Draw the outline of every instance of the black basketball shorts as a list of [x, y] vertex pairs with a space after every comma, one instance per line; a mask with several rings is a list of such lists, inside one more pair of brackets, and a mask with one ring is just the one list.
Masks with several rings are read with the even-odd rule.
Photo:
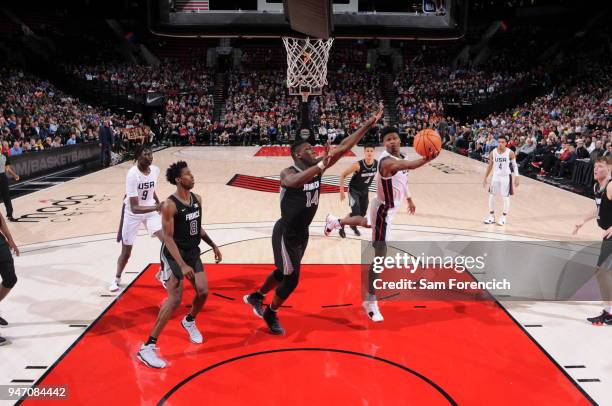
[[307, 228], [297, 235], [292, 230], [288, 230], [288, 228], [280, 219], [274, 226], [272, 237], [272, 242], [274, 257], [276, 268], [282, 271], [283, 275], [290, 275], [294, 273], [299, 273], [301, 262], [307, 246], [309, 237]]
[[349, 189], [349, 204], [351, 208], [351, 216], [366, 216], [367, 212], [368, 204], [368, 192], [366, 191], [365, 193], [354, 191]]
[[[172, 273], [179, 281], [183, 279], [184, 275], [179, 265], [172, 256], [163, 243], [160, 254], [160, 260], [162, 268], [162, 276], [164, 281], [168, 281]], [[179, 252], [184, 261], [191, 267], [192, 267], [195, 273], [203, 272], [203, 266], [200, 257], [200, 251], [199, 247], [195, 247], [194, 249], [187, 251], [179, 249]]]

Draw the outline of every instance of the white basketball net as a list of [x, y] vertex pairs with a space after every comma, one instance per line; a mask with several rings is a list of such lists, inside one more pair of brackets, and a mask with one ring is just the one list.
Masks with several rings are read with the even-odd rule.
[[327, 64], [331, 47], [333, 42], [333, 38], [326, 39], [300, 38], [282, 37], [287, 53], [287, 84], [290, 95], [301, 95], [304, 102], [306, 102], [309, 95], [320, 95], [324, 86], [327, 85]]

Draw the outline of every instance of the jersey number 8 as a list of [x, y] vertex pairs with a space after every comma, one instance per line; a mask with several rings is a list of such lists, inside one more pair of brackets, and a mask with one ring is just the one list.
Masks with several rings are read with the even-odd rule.
[[198, 233], [197, 224], [197, 220], [192, 220], [190, 223], [190, 235], [193, 236], [197, 235]]

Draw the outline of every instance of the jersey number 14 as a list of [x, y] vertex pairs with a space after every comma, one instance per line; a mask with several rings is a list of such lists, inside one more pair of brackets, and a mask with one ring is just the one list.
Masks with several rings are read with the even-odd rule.
[[306, 207], [310, 207], [314, 205], [318, 205], [319, 195], [319, 190], [316, 190], [313, 195], [310, 191], [306, 192]]

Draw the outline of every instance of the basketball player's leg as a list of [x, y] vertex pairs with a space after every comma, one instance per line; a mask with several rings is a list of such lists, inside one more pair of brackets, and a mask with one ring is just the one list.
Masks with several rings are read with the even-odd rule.
[[[0, 245], [0, 276], [1, 280], [0, 289], [0, 301], [3, 300], [17, 283], [17, 279], [14, 267], [13, 257], [7, 244]], [[8, 323], [4, 318], [0, 317], [0, 327], [4, 327], [8, 325]], [[5, 345], [8, 341], [0, 336], [0, 345]]]
[[[17, 277], [15, 271], [13, 258], [8, 245], [5, 243], [0, 246], [0, 276], [1, 280], [0, 289], [0, 302], [5, 298], [17, 283]], [[4, 327], [8, 325], [8, 322], [4, 319], [0, 317], [0, 327]], [[6, 344], [6, 339], [0, 337], [0, 345]]]
[[298, 285], [300, 272], [301, 263], [307, 244], [307, 240], [296, 241], [282, 239], [282, 252], [284, 263], [281, 269], [282, 273], [282, 279], [276, 288], [271, 304], [266, 307], [262, 316], [268, 327], [271, 333], [279, 335], [284, 334], [285, 330], [281, 325], [277, 314], [283, 304], [291, 295]]
[[0, 302], [4, 299], [17, 283], [17, 278], [14, 266], [13, 258], [9, 248], [7, 244], [2, 244], [0, 247], [0, 276], [1, 280], [0, 289]]
[[496, 196], [501, 194], [500, 189], [499, 178], [492, 176], [488, 191], [488, 201], [489, 215], [484, 221], [485, 224], [491, 224], [495, 223], [495, 201]]
[[260, 288], [250, 294], [243, 297], [243, 301], [251, 306], [255, 315], [262, 318], [264, 312], [263, 301], [266, 294], [276, 288], [283, 279], [283, 261], [284, 263], [282, 252], [282, 237], [286, 227], [278, 220], [273, 229], [272, 240], [272, 245], [275, 265], [276, 269], [269, 274]]
[[111, 290], [117, 290], [118, 288], [119, 282], [123, 272], [128, 262], [131, 255], [133, 244], [129, 244], [122, 243], [122, 249], [120, 254], [117, 260], [117, 264], [116, 275], [115, 274], [117, 288], [113, 289], [111, 286]]
[[[371, 224], [374, 224], [366, 217], [368, 205], [368, 195], [358, 196], [358, 198], [354, 210], [352, 205], [352, 210], [350, 214], [343, 218], [339, 218], [331, 214], [327, 214], [324, 229], [324, 235], [329, 236], [334, 230], [343, 228], [347, 226], [351, 227], [354, 231], [357, 230], [356, 227], [371, 228]], [[361, 233], [355, 232], [356, 236]]]
[[122, 219], [121, 232], [120, 230], [122, 246], [121, 252], [117, 260], [116, 272], [115, 277], [109, 288], [111, 292], [118, 291], [122, 274], [131, 256], [132, 248], [138, 232], [140, 224], [144, 222], [144, 217], [141, 215], [133, 215], [127, 212], [127, 209], [124, 208], [124, 214]]
[[506, 224], [506, 218], [509, 212], [510, 204], [510, 197], [513, 193], [512, 186], [512, 180], [510, 175], [506, 177], [501, 177], [500, 182], [500, 193], [502, 197], [503, 205], [503, 210], [502, 215], [497, 223], [498, 225], [502, 226]]
[[604, 306], [604, 312], [606, 313], [602, 322], [608, 325], [612, 325], [612, 269], [609, 267], [598, 267], [596, 274], [596, 279], [597, 279]]
[[264, 286], [257, 292], [249, 296], [259, 294], [263, 305], [263, 296], [272, 285], [275, 285], [274, 295], [270, 305], [266, 306], [265, 309], [260, 304], [261, 315], [272, 334], [284, 334], [284, 330], [281, 325], [277, 314], [281, 306], [288, 298], [297, 286], [299, 279], [299, 272], [301, 260], [307, 245], [308, 237], [287, 239], [285, 233], [285, 227], [278, 222], [274, 229], [272, 242], [276, 268], [268, 277]]
[[173, 274], [167, 282], [167, 287], [168, 297], [161, 306], [157, 319], [151, 332], [151, 337], [154, 338], [156, 343], [159, 336], [168, 322], [172, 317], [174, 313], [179, 307], [182, 299], [183, 289], [183, 280], [178, 278]]
[[203, 343], [203, 338], [195, 323], [195, 319], [203, 307], [208, 297], [208, 285], [207, 276], [203, 269], [201, 261], [199, 257], [199, 250], [196, 258], [188, 263], [194, 270], [194, 277], [189, 279], [188, 279], [192, 285], [195, 292], [190, 312], [182, 319], [181, 323], [189, 335], [191, 342], [198, 344]]
[[[373, 225], [372, 232], [372, 243], [375, 257], [385, 257], [387, 253], [387, 243], [390, 232], [390, 223], [389, 208], [377, 200], [376, 198], [370, 208], [368, 222]], [[377, 322], [382, 322], [384, 319], [378, 307], [376, 292], [374, 286], [374, 280], [378, 277], [374, 270], [374, 262], [369, 267], [367, 281], [368, 279], [367, 293], [363, 305], [364, 309], [371, 320]]]
[[166, 283], [166, 290], [168, 293], [168, 298], [162, 304], [156, 320], [148, 339], [141, 347], [137, 355], [140, 360], [146, 365], [153, 368], [164, 368], [168, 363], [159, 357], [156, 352], [157, 348], [156, 346], [158, 338], [166, 325], [180, 305], [182, 297], [183, 288], [182, 275], [179, 279], [173, 271]]
[[603, 240], [600, 253], [597, 264], [596, 274], [595, 274], [599, 287], [602, 300], [604, 303], [604, 309], [601, 315], [587, 319], [590, 323], [597, 325], [604, 325], [602, 324], [612, 325], [612, 240]]
[[[350, 217], [360, 216], [364, 217], [365, 214], [364, 209], [364, 201], [365, 199], [365, 206], [367, 210], [367, 194], [364, 199], [363, 194], [357, 193], [353, 193], [353, 205], [351, 206], [351, 210]], [[359, 236], [360, 234], [359, 229], [358, 231], [357, 225], [350, 225], [350, 227], [353, 231], [355, 235]], [[342, 225], [342, 221], [341, 222]]]
[[[161, 220], [161, 215], [157, 212], [146, 213], [144, 222], [148, 233], [151, 238], [156, 237], [163, 245], [163, 234]], [[156, 278], [162, 285], [165, 289], [165, 282], [161, 270], [156, 274]]]

